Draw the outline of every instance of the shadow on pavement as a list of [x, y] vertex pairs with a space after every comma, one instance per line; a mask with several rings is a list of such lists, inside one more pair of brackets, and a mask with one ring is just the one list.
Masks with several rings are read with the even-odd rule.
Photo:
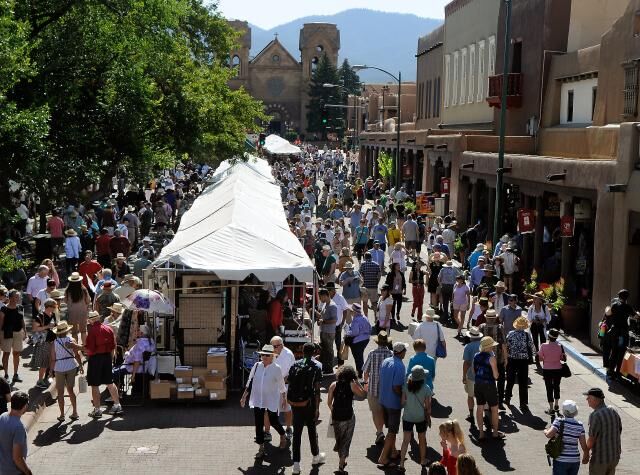
[[[254, 465], [245, 469], [238, 467], [238, 471], [243, 474], [250, 475], [284, 474], [286, 468], [292, 466], [291, 453], [291, 447], [289, 443], [287, 449], [280, 449], [269, 444], [266, 444], [266, 456], [262, 459], [256, 459]], [[318, 467], [312, 467], [309, 473], [313, 475], [318, 475]], [[310, 460], [305, 462], [307, 462], [307, 466], [310, 466]], [[257, 445], [255, 445], [256, 449], [257, 452]]]
[[440, 418], [447, 419], [452, 413], [452, 406], [445, 406], [440, 403], [434, 396], [432, 399], [432, 418]]
[[523, 413], [518, 409], [512, 406], [512, 413], [511, 417], [515, 423], [527, 426], [535, 430], [539, 431], [544, 430], [547, 426], [547, 422], [543, 419], [530, 413]]
[[60, 423], [56, 423], [44, 431], [40, 429], [33, 442], [34, 445], [40, 447], [49, 446], [55, 443], [61, 442], [65, 442], [69, 444], [81, 444], [99, 437], [103, 432], [106, 426], [111, 427], [115, 419], [104, 418], [99, 420], [91, 420], [83, 424], [78, 422]]

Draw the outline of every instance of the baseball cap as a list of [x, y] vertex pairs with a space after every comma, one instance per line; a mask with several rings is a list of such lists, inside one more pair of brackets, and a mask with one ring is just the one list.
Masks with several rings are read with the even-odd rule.
[[583, 393], [583, 395], [588, 396], [593, 396], [601, 399], [605, 399], [605, 397], [604, 393], [601, 388], [596, 387], [594, 387]]
[[408, 350], [408, 344], [401, 342], [395, 342], [393, 345], [393, 353], [398, 354]]

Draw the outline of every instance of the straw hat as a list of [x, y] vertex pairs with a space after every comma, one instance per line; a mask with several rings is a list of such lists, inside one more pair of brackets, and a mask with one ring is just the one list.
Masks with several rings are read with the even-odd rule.
[[63, 299], [64, 297], [64, 292], [61, 290], [56, 289], [50, 293], [50, 298], [54, 299], [55, 300]]
[[82, 276], [77, 272], [73, 272], [68, 278], [68, 281], [71, 282], [78, 282], [82, 280]]
[[112, 306], [106, 308], [108, 309], [115, 313], [119, 314], [123, 313], [123, 312], [125, 309], [124, 305], [121, 303], [117, 302], [112, 305]]
[[483, 269], [484, 271], [491, 272], [495, 272], [495, 271], [494, 267], [490, 264], [486, 264]]
[[392, 341], [388, 336], [387, 332], [385, 331], [380, 331], [373, 339], [377, 344], [382, 345], [387, 345], [391, 343]]
[[501, 281], [498, 281], [495, 285], [496, 288], [500, 288], [505, 289], [506, 287], [505, 282]]
[[445, 262], [445, 266], [449, 267], [453, 266], [453, 262], [451, 260], [448, 260]]
[[117, 253], [116, 258], [117, 259], [123, 259], [124, 261], [125, 257], [123, 253]]
[[68, 236], [77, 236], [77, 232], [73, 229], [69, 229], [65, 231], [65, 235]]
[[552, 339], [557, 340], [560, 335], [560, 334], [559, 330], [555, 328], [550, 328], [547, 333], [548, 337]]
[[516, 319], [513, 323], [513, 327], [517, 330], [524, 330], [529, 328], [529, 321], [527, 317], [523, 316], [521, 316]]
[[65, 334], [72, 330], [73, 326], [69, 325], [67, 321], [63, 321], [59, 323], [58, 324], [55, 329], [51, 330], [57, 335], [60, 335]]
[[438, 320], [439, 318], [440, 317], [436, 314], [434, 309], [432, 308], [428, 308], [423, 315], [423, 319], [434, 320]]
[[477, 327], [471, 327], [470, 329], [465, 332], [465, 336], [469, 337], [472, 340], [477, 340], [483, 338], [484, 334], [479, 331]]
[[88, 314], [88, 322], [92, 322], [96, 320], [99, 320], [101, 316], [99, 312], [95, 311], [90, 311]]
[[497, 318], [497, 312], [494, 310], [496, 309], [490, 309], [485, 312], [485, 318]]
[[543, 302], [546, 302], [545, 295], [542, 291], [538, 291], [532, 296], [535, 298], [539, 299]]
[[354, 267], [352, 262], [348, 261], [344, 264], [344, 269], [353, 269], [353, 267]]
[[486, 351], [496, 346], [498, 346], [498, 344], [493, 338], [489, 336], [486, 336], [481, 339], [480, 346], [480, 350], [481, 352]]
[[274, 355], [275, 351], [273, 345], [267, 344], [263, 346], [261, 351], [258, 352], [258, 354], [263, 355]]
[[397, 342], [393, 344], [393, 353], [395, 354], [399, 354], [404, 352], [408, 350], [409, 346], [408, 344], [401, 342]]

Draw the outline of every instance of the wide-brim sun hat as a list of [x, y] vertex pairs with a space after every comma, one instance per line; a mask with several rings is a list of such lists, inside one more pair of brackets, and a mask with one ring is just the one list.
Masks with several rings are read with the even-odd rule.
[[66, 321], [63, 321], [59, 323], [58, 324], [52, 331], [57, 335], [65, 334], [69, 332], [73, 329], [73, 326], [71, 325]]
[[77, 272], [73, 272], [68, 278], [68, 281], [71, 282], [78, 282], [82, 280], [82, 276]]
[[483, 338], [484, 334], [482, 332], [481, 333], [477, 327], [470, 327], [467, 331], [466, 330], [464, 335], [473, 340], [475, 340]]
[[262, 347], [261, 351], [258, 351], [258, 354], [263, 355], [268, 355], [270, 356], [274, 355], [275, 351], [273, 345], [267, 344]]
[[87, 320], [90, 322], [100, 319], [101, 317], [100, 313], [96, 311], [90, 311], [88, 314]]
[[423, 315], [423, 319], [426, 319], [435, 320], [439, 319], [439, 316], [438, 316], [433, 308], [428, 308]]
[[411, 379], [414, 381], [424, 381], [429, 371], [424, 368], [423, 366], [419, 365], [415, 365], [411, 370]]
[[517, 330], [525, 330], [529, 328], [530, 324], [528, 318], [524, 316], [519, 316], [513, 323], [513, 327]]
[[373, 339], [375, 343], [383, 345], [387, 345], [391, 343], [392, 343], [392, 341], [389, 337], [386, 331], [381, 331], [376, 335], [375, 335]]
[[489, 336], [486, 336], [481, 339], [480, 344], [480, 351], [485, 351], [497, 346], [498, 346], [498, 344], [493, 338]]

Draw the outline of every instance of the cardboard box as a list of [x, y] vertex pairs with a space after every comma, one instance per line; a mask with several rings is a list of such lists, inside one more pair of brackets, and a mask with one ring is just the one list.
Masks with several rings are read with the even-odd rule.
[[226, 383], [225, 378], [215, 375], [209, 375], [204, 377], [204, 388], [212, 390], [221, 390], [226, 388]]
[[197, 388], [195, 391], [195, 396], [198, 397], [202, 397], [209, 398], [209, 390], [205, 388]]
[[177, 392], [177, 399], [193, 399], [195, 394], [194, 387], [189, 385], [178, 385]]
[[226, 356], [211, 355], [207, 355], [206, 361], [208, 370], [224, 370], [226, 373], [227, 365], [227, 360]]
[[179, 379], [183, 380], [187, 380], [188, 378], [189, 382], [193, 376], [193, 368], [190, 366], [176, 366], [175, 370], [174, 371], [174, 375], [177, 381]]
[[207, 374], [214, 375], [221, 377], [226, 377], [227, 375], [227, 373], [226, 368], [224, 369], [209, 369]]
[[209, 395], [209, 399], [212, 400], [225, 400], [226, 398], [226, 389], [222, 390], [210, 390]]
[[171, 395], [171, 381], [165, 381], [159, 380], [157, 381], [151, 381], [149, 385], [149, 391], [150, 399], [170, 399]]
[[193, 376], [194, 378], [199, 377], [197, 378], [203, 377], [208, 374], [210, 374], [210, 370], [209, 370], [205, 367], [193, 367]]

